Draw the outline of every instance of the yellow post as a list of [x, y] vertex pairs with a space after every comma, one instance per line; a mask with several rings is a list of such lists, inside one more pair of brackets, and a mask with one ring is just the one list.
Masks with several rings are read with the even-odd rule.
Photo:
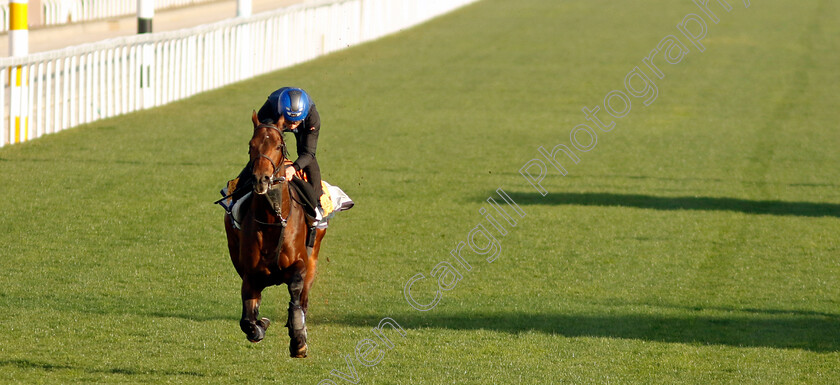
[[[28, 75], [25, 67], [19, 66], [10, 70], [11, 101], [10, 112], [11, 119], [10, 126], [14, 127], [14, 144], [29, 139], [27, 98], [28, 94]], [[9, 19], [10, 23], [9, 38], [10, 56], [17, 57], [28, 55], [28, 0], [9, 0], [10, 12]]]
[[9, 4], [10, 10], [10, 14], [9, 18], [10, 24], [9, 39], [10, 37], [10, 56], [16, 57], [28, 55], [28, 0], [11, 0]]

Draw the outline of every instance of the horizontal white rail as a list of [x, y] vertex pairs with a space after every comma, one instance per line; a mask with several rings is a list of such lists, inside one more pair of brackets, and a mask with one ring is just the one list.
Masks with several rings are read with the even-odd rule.
[[295, 64], [411, 26], [477, 0], [328, 0], [323, 2], [300, 4], [248, 17], [238, 18], [188, 29], [123, 37], [20, 57], [0, 59], [0, 103], [3, 109], [0, 121], [0, 146], [21, 142], [96, 120], [161, 105], [202, 92]]
[[[52, 25], [93, 20], [106, 18], [127, 16], [137, 14], [137, 0], [41, 0], [43, 20], [43, 25]], [[155, 0], [155, 9], [163, 9], [190, 5], [220, 0]], [[8, 0], [0, 0], [0, 32], [9, 30], [9, 11]], [[32, 9], [32, 1], [30, 1], [30, 12], [38, 11]]]

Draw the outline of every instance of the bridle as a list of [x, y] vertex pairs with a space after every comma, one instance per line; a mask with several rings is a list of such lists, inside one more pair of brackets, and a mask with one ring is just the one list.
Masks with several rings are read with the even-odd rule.
[[[285, 160], [287, 158], [285, 142], [283, 140], [283, 135], [282, 130], [273, 124], [261, 123], [254, 129], [269, 128], [275, 130], [280, 135], [281, 141], [279, 148], [281, 152], [281, 157], [279, 163], [275, 163], [272, 158], [260, 152], [259, 157], [267, 159], [275, 170], [270, 176], [269, 187], [266, 197], [279, 218], [281, 222], [275, 223], [269, 223], [254, 219], [256, 223], [266, 226], [275, 226], [285, 228], [289, 216], [284, 218], [282, 214], [281, 204], [277, 204], [277, 202], [282, 202], [282, 192], [272, 189], [274, 185], [286, 182], [285, 174], [281, 175], [278, 179], [277, 174], [281, 172], [284, 168], [282, 167]], [[281, 195], [276, 198], [275, 195]], [[282, 245], [282, 237], [280, 243]]]
[[281, 139], [281, 143], [280, 147], [281, 153], [281, 158], [279, 164], [274, 162], [270, 157], [260, 152], [259, 157], [267, 159], [274, 168], [274, 172], [270, 176], [270, 187], [278, 183], [281, 183], [285, 181], [285, 175], [283, 175], [279, 178], [275, 179], [278, 173], [280, 173], [284, 168], [281, 167], [284, 161], [287, 157], [286, 152], [286, 145], [282, 138], [283, 138], [282, 130], [275, 125], [264, 123], [260, 123], [255, 129], [265, 128], [269, 128], [275, 130], [280, 135]]
[[[274, 185], [285, 182], [287, 181], [285, 175], [283, 175], [276, 179], [275, 178], [280, 171], [284, 169], [280, 167], [287, 158], [288, 156], [286, 149], [286, 145], [284, 141], [282, 141], [283, 135], [282, 130], [275, 125], [266, 123], [261, 123], [254, 129], [269, 128], [276, 130], [279, 134], [281, 138], [281, 158], [279, 166], [272, 159], [263, 153], [259, 153], [259, 157], [265, 158], [271, 163], [274, 168], [274, 171], [270, 177], [269, 192]], [[294, 198], [294, 197], [290, 189], [290, 199], [301, 206], [305, 206], [305, 204], [299, 200]], [[285, 225], [286, 220], [278, 210], [278, 214]], [[298, 193], [302, 194], [298, 186], [294, 186]]]

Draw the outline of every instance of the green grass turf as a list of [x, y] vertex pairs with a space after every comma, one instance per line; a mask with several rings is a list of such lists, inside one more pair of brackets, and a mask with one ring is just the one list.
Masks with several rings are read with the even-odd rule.
[[[840, 135], [837, 131], [840, 76], [840, 5], [832, 1], [754, 1], [748, 10], [736, 0], [730, 13], [718, 9], [720, 24], [709, 23], [703, 54], [694, 49], [678, 65], [662, 64], [665, 79], [655, 79], [660, 96], [649, 107], [634, 98], [631, 112], [597, 142], [564, 177], [551, 169], [542, 184], [549, 193], [543, 198], [517, 171], [543, 147], [569, 143], [570, 128], [585, 122], [581, 108], [598, 106], [609, 91], [622, 88], [624, 77], [657, 45], [689, 13], [701, 13], [691, 2], [485, 0], [424, 25], [381, 40], [167, 106], [114, 118], [0, 150], [0, 383], [315, 383], [347, 368], [344, 359], [383, 317], [391, 317], [407, 330], [404, 338], [389, 332], [395, 346], [372, 368], [353, 361], [361, 384], [594, 383], [836, 383], [840, 377]], [[300, 361], [287, 358], [286, 288], [267, 289], [262, 312], [275, 321], [262, 344], [249, 344], [239, 329], [239, 281], [226, 253], [221, 209], [212, 205], [219, 188], [245, 164], [251, 112], [277, 86], [299, 84], [311, 92], [324, 118], [318, 157], [327, 180], [346, 189], [358, 206], [333, 220], [324, 245], [309, 316], [310, 357]], [[416, 312], [403, 297], [403, 284], [416, 273], [429, 273], [483, 219], [479, 211], [498, 186], [506, 190], [527, 215], [500, 240], [503, 252], [494, 263], [465, 252], [474, 268], [428, 312]], [[427, 279], [413, 288], [418, 300], [430, 300], [433, 287]]]

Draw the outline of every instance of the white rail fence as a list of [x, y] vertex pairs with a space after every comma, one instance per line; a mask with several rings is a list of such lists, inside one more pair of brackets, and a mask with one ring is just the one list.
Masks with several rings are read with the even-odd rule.
[[134, 111], [158, 106], [202, 92], [295, 64], [403, 29], [478, 0], [329, 0], [318, 3], [300, 4], [244, 18], [238, 18], [188, 29], [119, 38], [21, 57], [0, 59], [0, 102], [4, 112], [0, 116], [0, 146], [22, 142], [82, 124]]
[[[137, 0], [41, 0], [41, 9], [33, 9], [34, 4], [31, 0], [29, 12], [42, 12], [41, 25], [51, 25], [133, 15], [137, 14]], [[163, 9], [209, 2], [219, 0], [155, 0], [155, 9]], [[9, 0], [0, 0], [0, 32], [9, 31]]]

